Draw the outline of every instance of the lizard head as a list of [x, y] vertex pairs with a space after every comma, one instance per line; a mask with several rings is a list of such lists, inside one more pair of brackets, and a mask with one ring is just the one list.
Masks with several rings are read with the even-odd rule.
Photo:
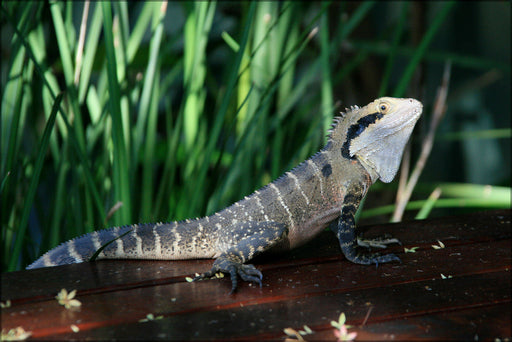
[[331, 141], [338, 135], [342, 156], [351, 159], [357, 158], [369, 173], [374, 181], [378, 178], [387, 183], [392, 181], [398, 170], [404, 149], [414, 127], [422, 112], [422, 103], [414, 99], [384, 97], [376, 100], [364, 107], [353, 107], [344, 115], [343, 120], [336, 124], [331, 133]]

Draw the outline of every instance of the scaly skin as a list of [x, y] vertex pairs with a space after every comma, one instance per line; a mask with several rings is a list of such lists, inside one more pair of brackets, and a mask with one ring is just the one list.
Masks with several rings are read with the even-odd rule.
[[[97, 250], [104, 246], [97, 259], [153, 259], [170, 260], [204, 258], [216, 258], [211, 270], [194, 279], [209, 278], [218, 272], [229, 273], [232, 281], [232, 293], [236, 289], [238, 275], [242, 280], [256, 282], [261, 286], [262, 273], [252, 265], [244, 264], [256, 255], [270, 249], [287, 250], [304, 244], [328, 226], [336, 233], [343, 253], [352, 262], [363, 264], [383, 263], [400, 260], [394, 255], [370, 254], [358, 244], [354, 216], [360, 202], [377, 178], [390, 183], [398, 169], [405, 145], [422, 111], [421, 103], [413, 99], [387, 98], [377, 99], [363, 108], [353, 107], [340, 117], [335, 118], [328, 142], [323, 149], [310, 158], [268, 185], [219, 212], [207, 217], [177, 222], [133, 225], [113, 228], [91, 233], [64, 243], [48, 252], [28, 267], [28, 269], [88, 261]], [[381, 246], [398, 240], [392, 240], [373, 243]]]

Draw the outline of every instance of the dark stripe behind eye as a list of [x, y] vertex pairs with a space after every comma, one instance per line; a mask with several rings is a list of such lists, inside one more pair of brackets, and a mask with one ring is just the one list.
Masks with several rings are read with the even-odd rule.
[[361, 118], [354, 124], [349, 127], [346, 140], [343, 145], [341, 149], [341, 153], [343, 157], [349, 159], [354, 159], [350, 155], [350, 146], [351, 140], [357, 137], [370, 125], [374, 123], [379, 119], [383, 117], [384, 114], [376, 112], [376, 113], [369, 114]]

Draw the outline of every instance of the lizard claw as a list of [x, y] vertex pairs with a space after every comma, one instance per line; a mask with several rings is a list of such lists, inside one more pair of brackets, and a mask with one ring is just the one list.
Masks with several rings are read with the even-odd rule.
[[239, 264], [233, 263], [233, 265], [230, 265], [228, 272], [230, 275], [232, 283], [232, 288], [229, 294], [233, 294], [236, 290], [238, 283], [238, 275], [244, 281], [253, 282], [258, 283], [261, 289], [262, 285], [262, 273], [252, 265]]
[[195, 277], [192, 281], [195, 281], [213, 277], [216, 273], [220, 272], [224, 273], [229, 274], [232, 282], [232, 287], [230, 293], [231, 295], [236, 291], [238, 284], [238, 275], [243, 281], [254, 282], [260, 285], [260, 289], [262, 286], [262, 279], [263, 275], [254, 265], [250, 265], [240, 263], [227, 259], [217, 259], [214, 263], [211, 270], [200, 275]]

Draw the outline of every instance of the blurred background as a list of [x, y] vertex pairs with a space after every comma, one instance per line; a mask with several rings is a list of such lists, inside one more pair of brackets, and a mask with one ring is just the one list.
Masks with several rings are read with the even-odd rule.
[[[360, 224], [390, 221], [397, 191], [413, 169], [430, 136], [436, 139], [404, 213], [406, 220], [499, 208], [510, 208], [510, 139], [511, 135], [510, 66], [510, 1], [461, 2], [295, 2], [117, 2], [3, 1], [1, 5], [1, 156], [0, 181], [2, 245], [2, 272], [21, 269], [47, 250], [68, 239], [96, 229], [139, 222], [178, 220], [210, 214], [242, 198], [308, 158], [324, 145], [333, 117], [353, 105], [364, 105], [381, 96], [415, 97], [424, 103], [424, 113], [416, 127], [401, 174], [391, 184], [376, 183], [370, 191], [359, 217]], [[438, 126], [432, 123], [435, 102], [445, 104]], [[436, 100], [439, 92], [446, 95], [446, 101]]]

